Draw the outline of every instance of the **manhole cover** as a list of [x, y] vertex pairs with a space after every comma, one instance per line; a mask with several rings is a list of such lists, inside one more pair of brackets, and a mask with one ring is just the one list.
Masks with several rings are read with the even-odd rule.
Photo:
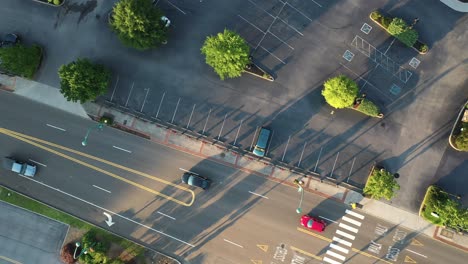
[[354, 55], [351, 51], [347, 50], [346, 50], [343, 55], [343, 58], [350, 62], [353, 58], [354, 56]]
[[390, 89], [390, 93], [394, 94], [392, 95], [397, 95], [401, 92], [401, 88], [395, 84], [392, 84], [391, 88]]
[[452, 239], [454, 235], [454, 232], [450, 230], [444, 229], [443, 228], [440, 234], [442, 236], [446, 237], [450, 239]]
[[420, 62], [419, 60], [413, 57], [409, 63], [409, 65], [415, 69], [419, 66]]
[[372, 26], [371, 26], [366, 23], [365, 22], [361, 28], [361, 31], [366, 34], [369, 34], [372, 29]]

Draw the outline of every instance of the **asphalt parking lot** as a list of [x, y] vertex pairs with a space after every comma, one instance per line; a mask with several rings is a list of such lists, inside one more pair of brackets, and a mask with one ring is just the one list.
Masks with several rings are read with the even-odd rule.
[[[72, 0], [63, 9], [53, 10], [9, 0], [10, 9], [3, 6], [0, 30], [13, 29], [44, 45], [47, 55], [37, 80], [58, 87], [57, 67], [79, 56], [89, 56], [113, 69], [114, 76], [108, 93], [100, 99], [150, 119], [156, 118], [204, 134], [209, 137], [250, 150], [255, 134], [259, 126], [268, 126], [274, 131], [268, 154], [269, 158], [320, 173], [323, 178], [327, 177], [362, 187], [372, 164], [377, 162], [400, 174], [401, 193], [392, 203], [416, 212], [427, 185], [445, 177], [445, 159], [448, 132], [456, 112], [464, 99], [458, 95], [466, 93], [467, 54], [462, 45], [467, 39], [466, 15], [454, 12], [438, 1], [428, 3], [384, 1], [310, 0], [269, 1], [265, 0], [220, 1], [161, 0], [156, 2], [171, 20], [172, 28], [168, 44], [151, 51], [139, 52], [123, 47], [106, 25], [105, 16], [115, 1], [104, 2]], [[248, 75], [222, 82], [204, 62], [200, 49], [206, 36], [215, 34], [225, 28], [234, 29], [248, 41], [255, 61], [266, 68], [277, 79], [272, 83]], [[326, 105], [320, 93], [324, 80], [339, 74], [346, 74], [358, 82], [362, 92], [379, 105], [385, 115], [384, 119], [371, 119], [350, 110], [336, 110]], [[427, 55], [421, 55], [397, 42], [368, 18], [369, 13], [378, 8], [411, 21], [415, 16], [421, 19], [415, 27], [431, 50]], [[35, 13], [35, 24], [18, 20], [22, 12]], [[11, 8], [17, 6], [25, 7], [24, 11]], [[448, 191], [456, 185], [447, 183]], [[449, 175], [459, 175], [459, 169]]]
[[62, 263], [60, 260], [60, 251], [65, 237], [68, 230], [68, 226], [64, 224], [19, 208], [3, 202], [0, 202], [0, 235], [0, 263], [22, 263], [39, 264], [48, 263], [52, 264], [57, 263]]

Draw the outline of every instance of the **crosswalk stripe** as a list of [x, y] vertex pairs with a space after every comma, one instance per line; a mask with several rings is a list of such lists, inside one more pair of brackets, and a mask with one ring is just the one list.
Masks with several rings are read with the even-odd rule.
[[339, 246], [335, 244], [331, 243], [330, 246], [330, 247], [343, 253], [348, 254], [349, 252], [349, 250]]
[[352, 240], [356, 239], [355, 238], [355, 236], [351, 235], [340, 230], [337, 230], [336, 232], [337, 234]]
[[347, 246], [350, 247], [352, 246], [352, 243], [337, 237], [333, 237], [332, 240]]
[[345, 224], [341, 223], [340, 222], [339, 227], [349, 230], [347, 231], [350, 231], [356, 233], [358, 232], [358, 229], [356, 228], [354, 228]]
[[342, 264], [340, 262], [330, 259], [326, 257], [325, 258], [324, 256], [323, 261], [333, 264]]
[[328, 250], [327, 250], [326, 254], [330, 255], [334, 257], [343, 261], [345, 260], [345, 257], [332, 251]]
[[361, 226], [361, 222], [355, 220], [345, 216], [342, 217], [343, 220], [353, 224], [360, 227]]
[[347, 209], [346, 209], [345, 213], [346, 211], [346, 213], [354, 216], [362, 220], [363, 218], [364, 220], [364, 216], [362, 215]]

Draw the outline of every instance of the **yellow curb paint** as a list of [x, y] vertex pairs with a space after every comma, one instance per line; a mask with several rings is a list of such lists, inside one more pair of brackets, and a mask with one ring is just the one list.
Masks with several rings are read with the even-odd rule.
[[252, 260], [251, 258], [252, 263], [255, 264], [261, 264], [264, 263], [260, 260]]
[[262, 251], [267, 252], [269, 247], [270, 246], [266, 245], [257, 244], [257, 247], [261, 249]]
[[0, 254], [0, 259], [7, 261], [11, 263], [18, 264], [22, 264], [22, 263], [11, 259], [4, 256], [1, 256]]

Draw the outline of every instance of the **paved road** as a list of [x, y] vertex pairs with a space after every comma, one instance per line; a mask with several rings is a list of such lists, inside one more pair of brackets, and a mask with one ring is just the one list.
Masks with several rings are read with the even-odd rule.
[[[319, 263], [319, 259], [329, 258], [338, 261], [344, 258], [353, 263], [387, 263], [380, 258], [396, 258], [400, 264], [407, 256], [420, 263], [440, 263], [442, 258], [458, 264], [466, 254], [425, 237], [415, 234], [359, 212], [355, 214], [347, 212], [347, 207], [343, 204], [308, 193], [304, 195], [303, 210], [324, 218], [330, 225], [321, 236], [308, 232], [298, 225], [299, 216], [295, 212], [299, 199], [299, 193], [293, 188], [269, 181], [262, 177], [247, 174], [211, 161], [201, 159], [149, 141], [109, 128], [100, 131], [92, 130], [86, 147], [81, 146], [81, 140], [92, 122], [1, 91], [0, 110], [3, 114], [0, 120], [1, 128], [23, 134], [16, 134], [3, 130], [0, 136], [0, 156], [13, 155], [40, 163], [38, 173], [34, 181], [3, 171], [0, 179], [1, 183], [106, 228], [102, 211], [107, 210], [115, 213], [113, 218], [116, 223], [109, 229], [122, 235], [136, 239], [152, 248], [181, 256], [189, 263], [248, 263], [252, 260], [261, 260], [265, 263], [284, 259], [286, 262], [308, 260], [312, 263]], [[194, 190], [195, 200], [191, 206], [183, 206], [192, 200], [191, 193], [173, 186], [168, 186], [167, 181], [181, 187], [179, 178], [182, 172], [179, 168], [190, 170], [210, 177], [215, 182], [209, 191]], [[328, 245], [334, 237], [343, 239], [331, 252]], [[170, 201], [162, 195], [171, 196], [179, 202]], [[132, 152], [123, 151], [112, 146], [117, 146]], [[371, 239], [376, 243], [368, 249]], [[16, 111], [20, 105], [23, 111]], [[381, 236], [387, 227], [385, 236]]]

